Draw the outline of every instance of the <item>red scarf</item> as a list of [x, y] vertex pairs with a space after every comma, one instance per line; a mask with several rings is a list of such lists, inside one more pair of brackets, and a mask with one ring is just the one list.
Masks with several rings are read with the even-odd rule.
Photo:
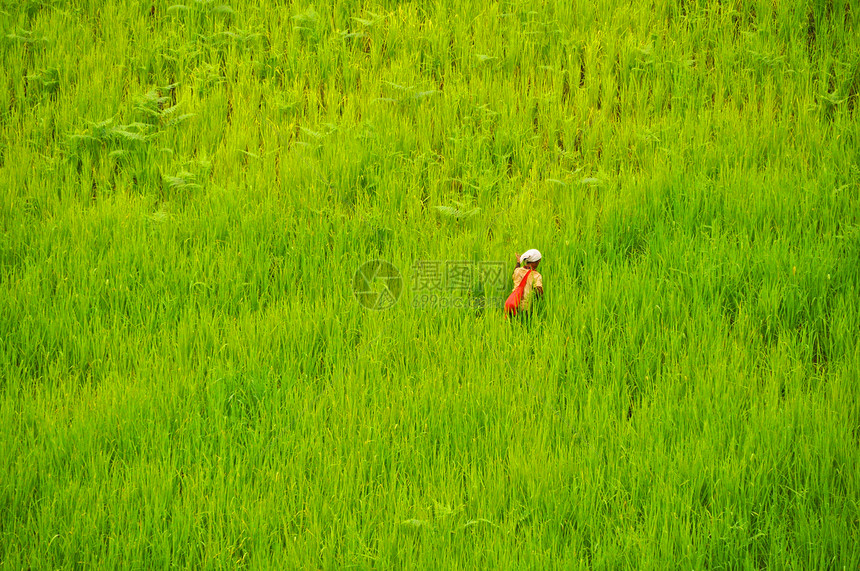
[[517, 309], [524, 296], [524, 292], [527, 281], [532, 270], [530, 268], [518, 285], [509, 296], [505, 304], [505, 310], [506, 318], [508, 314], [517, 315]]

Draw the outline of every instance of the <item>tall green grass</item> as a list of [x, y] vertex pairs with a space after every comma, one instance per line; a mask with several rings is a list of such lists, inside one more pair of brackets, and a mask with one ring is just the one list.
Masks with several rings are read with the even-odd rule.
[[[418, 568], [856, 568], [860, 560], [860, 393], [860, 202], [858, 11], [852, 2], [521, 2], [241, 2], [0, 2], [0, 566], [11, 568], [133, 567]], [[481, 311], [414, 307], [409, 268], [425, 260], [513, 261], [513, 252], [540, 248], [546, 297], [531, 320], [508, 323], [498, 307]], [[400, 267], [406, 288], [396, 307], [380, 312], [365, 310], [352, 295], [353, 273], [372, 258]]]

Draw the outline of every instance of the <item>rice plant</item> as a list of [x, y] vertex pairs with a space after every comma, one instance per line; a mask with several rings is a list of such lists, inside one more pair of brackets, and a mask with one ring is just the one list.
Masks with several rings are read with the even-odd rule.
[[[860, 202], [858, 11], [852, 2], [559, 2], [285, 2], [0, 2], [0, 419], [0, 566], [11, 568], [137, 567], [324, 568], [856, 568], [860, 562], [860, 393]], [[517, 252], [539, 247], [546, 295], [527, 319], [506, 320], [502, 312]]]

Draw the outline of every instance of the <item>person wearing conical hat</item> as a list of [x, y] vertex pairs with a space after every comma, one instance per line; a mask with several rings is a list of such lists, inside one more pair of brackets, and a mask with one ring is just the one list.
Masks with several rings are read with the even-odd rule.
[[540, 252], [535, 249], [531, 249], [517, 256], [517, 263], [513, 273], [513, 285], [515, 290], [526, 275], [529, 269], [531, 269], [523, 294], [523, 296], [518, 308], [521, 311], [528, 311], [531, 307], [534, 295], [543, 296], [542, 275], [536, 271], [542, 257]]

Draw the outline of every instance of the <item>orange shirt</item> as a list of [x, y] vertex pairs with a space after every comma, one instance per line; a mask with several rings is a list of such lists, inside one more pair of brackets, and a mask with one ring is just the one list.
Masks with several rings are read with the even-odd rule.
[[[535, 270], [532, 270], [524, 289], [522, 301], [520, 302], [519, 309], [524, 310], [528, 310], [531, 306], [533, 289], [537, 287], [542, 287], [542, 275]], [[518, 287], [528, 270], [527, 268], [519, 267], [514, 270], [513, 275], [514, 290]]]

